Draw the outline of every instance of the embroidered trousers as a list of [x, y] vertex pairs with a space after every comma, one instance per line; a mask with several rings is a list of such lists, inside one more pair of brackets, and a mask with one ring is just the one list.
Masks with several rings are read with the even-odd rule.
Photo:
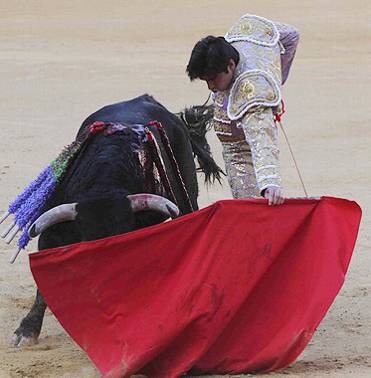
[[270, 186], [281, 187], [281, 179], [279, 169], [278, 131], [273, 119], [272, 109], [268, 107], [259, 107], [244, 116], [240, 122], [233, 126], [239, 128], [241, 137], [231, 139], [221, 135], [218, 135], [222, 143], [223, 151], [223, 156], [225, 163], [227, 175], [233, 198], [248, 198], [259, 196], [263, 190]]

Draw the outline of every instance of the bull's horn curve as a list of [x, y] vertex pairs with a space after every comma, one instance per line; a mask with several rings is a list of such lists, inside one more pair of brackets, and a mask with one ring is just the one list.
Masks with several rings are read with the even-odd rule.
[[161, 196], [145, 193], [140, 194], [135, 194], [127, 196], [131, 203], [131, 207], [134, 212], [138, 212], [147, 210], [151, 210], [159, 212], [172, 218], [176, 218], [180, 214], [179, 209], [174, 203], [167, 199]]
[[68, 204], [63, 204], [55, 207], [42, 214], [31, 226], [28, 231], [28, 233], [31, 238], [35, 237], [45, 231], [46, 229], [55, 224], [67, 221], [71, 221], [75, 220], [77, 214], [76, 207], [77, 203], [72, 203]]

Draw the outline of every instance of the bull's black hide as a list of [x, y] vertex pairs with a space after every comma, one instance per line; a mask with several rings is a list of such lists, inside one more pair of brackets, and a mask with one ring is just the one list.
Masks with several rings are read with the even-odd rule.
[[[145, 192], [144, 174], [137, 155], [133, 150], [137, 140], [136, 134], [130, 128], [107, 137], [100, 133], [86, 144], [71, 165], [62, 182], [48, 203], [48, 209], [63, 203], [78, 202], [76, 221], [60, 223], [49, 228], [39, 237], [39, 250], [75, 243], [84, 240], [92, 240], [126, 232], [163, 221], [165, 216], [151, 211], [133, 214], [126, 195]], [[192, 146], [188, 130], [182, 121], [149, 95], [143, 95], [132, 100], [106, 106], [91, 115], [85, 120], [80, 128], [78, 135], [89, 125], [96, 121], [131, 124], [145, 124], [152, 120], [156, 120], [162, 123], [166, 131], [194, 210], [198, 208], [197, 204], [198, 188]], [[39, 291], [34, 305], [15, 332], [15, 345], [37, 340], [40, 332], [46, 306]], [[187, 206], [176, 183], [175, 176], [171, 173], [170, 164], [165, 157], [164, 161], [181, 214], [186, 212]], [[201, 152], [206, 155], [212, 160], [206, 148]], [[153, 133], [157, 135], [157, 130], [153, 128]]]

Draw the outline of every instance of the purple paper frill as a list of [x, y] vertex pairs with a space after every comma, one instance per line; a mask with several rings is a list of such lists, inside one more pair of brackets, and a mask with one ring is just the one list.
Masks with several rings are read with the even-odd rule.
[[23, 248], [26, 246], [30, 239], [28, 235], [28, 228], [37, 218], [41, 213], [48, 199], [54, 191], [57, 185], [57, 181], [53, 174], [52, 167], [49, 165], [46, 169], [42, 171], [38, 177], [18, 196], [9, 207], [9, 213], [14, 214], [14, 221], [18, 227], [23, 231], [18, 241], [18, 247]]
[[14, 201], [9, 205], [9, 210], [8, 208], [9, 213], [14, 214], [15, 214], [18, 209], [29, 197], [37, 188], [41, 186], [41, 185], [52, 173], [52, 169], [50, 165], [42, 171], [34, 181], [33, 181], [26, 187], [22, 193], [18, 195]]

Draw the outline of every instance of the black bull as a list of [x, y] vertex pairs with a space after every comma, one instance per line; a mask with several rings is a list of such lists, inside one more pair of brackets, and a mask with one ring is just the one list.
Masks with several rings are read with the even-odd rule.
[[[127, 195], [144, 192], [145, 188], [143, 176], [143, 169], [132, 147], [134, 133], [127, 130], [108, 136], [98, 134], [84, 147], [70, 167], [66, 175], [47, 205], [47, 210], [63, 203], [78, 202], [76, 220], [53, 225], [40, 235], [38, 246], [40, 250], [74, 243], [84, 240], [92, 240], [122, 233], [161, 222], [167, 217], [152, 210], [133, 214]], [[220, 171], [211, 157], [204, 133], [191, 137], [185, 122], [168, 110], [149, 95], [143, 95], [132, 100], [106, 106], [89, 116], [82, 124], [79, 134], [89, 125], [96, 121], [131, 124], [145, 124], [152, 120], [157, 120], [163, 124], [179, 167], [180, 172], [194, 209], [198, 208], [197, 202], [198, 190], [194, 153], [198, 158], [199, 163], [207, 177], [219, 178]], [[21, 322], [14, 335], [14, 346], [37, 341], [41, 329], [46, 305], [41, 294], [37, 291], [36, 300], [28, 314]], [[169, 178], [181, 214], [186, 213], [188, 208], [181, 191], [171, 171], [169, 161], [165, 158], [164, 163], [167, 168]]]

